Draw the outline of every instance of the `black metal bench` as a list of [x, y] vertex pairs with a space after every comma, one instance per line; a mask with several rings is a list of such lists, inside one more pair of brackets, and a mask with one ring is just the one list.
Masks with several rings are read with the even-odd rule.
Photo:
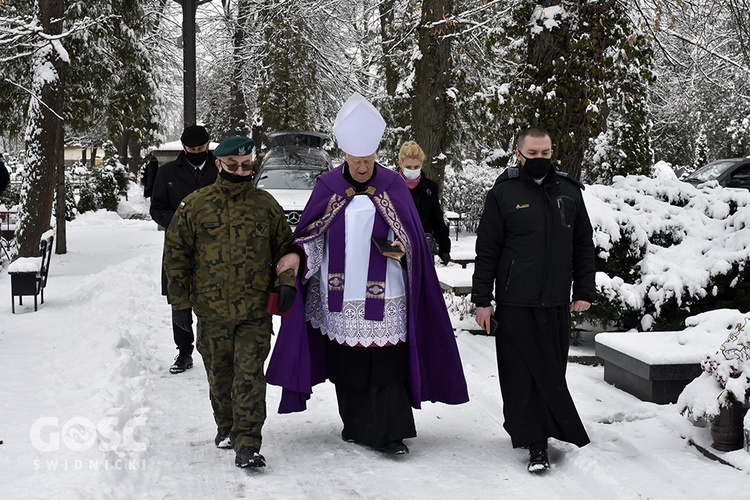
[[463, 214], [459, 213], [451, 212], [449, 216], [446, 213], [445, 219], [447, 220], [449, 228], [449, 234], [450, 232], [450, 226], [455, 227], [455, 237], [457, 242], [459, 238], [459, 233]]
[[15, 313], [15, 297], [19, 297], [19, 305], [23, 305], [22, 300], [23, 296], [34, 296], [34, 311], [38, 310], [37, 296], [41, 296], [40, 304], [44, 304], [44, 289], [46, 286], [54, 239], [54, 234], [51, 230], [43, 235], [43, 239], [40, 242], [40, 257], [21, 258], [17, 259], [9, 266], [8, 271], [11, 278], [11, 289], [12, 313]]

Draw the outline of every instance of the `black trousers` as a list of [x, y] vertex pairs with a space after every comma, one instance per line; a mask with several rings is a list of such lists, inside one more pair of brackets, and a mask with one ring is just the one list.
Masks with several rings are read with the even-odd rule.
[[[194, 348], [193, 344], [195, 339], [192, 327], [190, 331], [184, 330], [173, 323], [173, 337], [176, 347], [179, 351], [180, 354], [184, 354], [191, 355]], [[162, 295], [167, 296], [168, 282], [163, 266], [163, 261], [162, 263], [161, 281], [162, 291]]]
[[326, 351], [330, 380], [335, 384], [339, 411], [343, 424], [342, 438], [377, 448], [382, 447], [389, 442], [417, 436], [407, 385], [407, 352], [406, 343], [394, 346], [365, 348], [344, 346], [333, 341], [326, 340]]
[[186, 354], [191, 355], [193, 351], [194, 335], [192, 329], [189, 332], [172, 323], [173, 329], [173, 337], [176, 347], [181, 355]]
[[513, 447], [526, 447], [543, 442], [550, 437], [582, 446], [590, 442], [570, 395], [565, 378], [570, 335], [570, 320], [569, 305], [550, 308], [531, 308], [499, 306], [496, 315], [499, 325], [496, 337], [496, 348], [499, 377], [503, 400], [504, 426], [511, 437]]

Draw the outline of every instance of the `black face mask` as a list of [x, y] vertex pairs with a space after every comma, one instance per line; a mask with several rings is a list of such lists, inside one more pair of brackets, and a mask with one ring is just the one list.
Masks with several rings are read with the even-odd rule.
[[203, 164], [207, 160], [208, 156], [208, 151], [197, 153], [186, 152], [185, 154], [187, 159], [191, 164], [195, 166], [199, 166]]
[[522, 166], [523, 170], [531, 177], [535, 179], [540, 179], [545, 177], [551, 168], [551, 159], [547, 158], [526, 158], [519, 150], [519, 154], [525, 159], [525, 163]]
[[225, 179], [230, 182], [235, 183], [244, 183], [253, 181], [253, 175], [244, 176], [240, 176], [235, 174], [230, 173], [223, 169], [219, 170], [219, 176]]

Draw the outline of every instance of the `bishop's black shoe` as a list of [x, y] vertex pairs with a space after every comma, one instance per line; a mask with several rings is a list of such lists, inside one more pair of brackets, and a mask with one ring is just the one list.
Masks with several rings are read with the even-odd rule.
[[547, 449], [543, 448], [531, 448], [529, 453], [530, 457], [528, 467], [528, 471], [532, 473], [537, 473], [542, 472], [548, 470], [550, 466], [548, 456]]
[[404, 444], [402, 440], [398, 439], [400, 440], [391, 441], [378, 450], [386, 454], [399, 455], [403, 455], [409, 453], [409, 450], [406, 444]]
[[257, 468], [266, 466], [265, 458], [256, 449], [249, 447], [243, 447], [236, 453], [235, 465], [240, 468]]

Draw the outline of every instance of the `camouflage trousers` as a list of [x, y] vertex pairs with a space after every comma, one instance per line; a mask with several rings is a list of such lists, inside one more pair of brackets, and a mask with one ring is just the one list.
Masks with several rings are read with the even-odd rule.
[[266, 383], [263, 370], [265, 360], [269, 353], [272, 330], [272, 322], [270, 318], [251, 319], [238, 323], [198, 319], [196, 347], [203, 359], [209, 384], [209, 393], [214, 417], [217, 427], [231, 427], [230, 438], [236, 451], [247, 446], [260, 450], [262, 440], [261, 432], [266, 416]]

